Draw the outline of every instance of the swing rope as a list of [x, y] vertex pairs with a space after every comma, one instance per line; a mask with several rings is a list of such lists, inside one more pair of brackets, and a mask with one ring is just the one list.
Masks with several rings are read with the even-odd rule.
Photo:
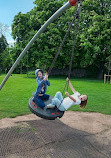
[[68, 29], [63, 39], [57, 52], [54, 58], [50, 67], [49, 66], [48, 74], [50, 74], [53, 68], [59, 54], [60, 54], [60, 50], [61, 51], [63, 46], [65, 42], [69, 32], [73, 24], [76, 19], [77, 16], [79, 12], [79, 6], [78, 9], [77, 8], [75, 15], [74, 13], [74, 17], [71, 23], [70, 24]]
[[[70, 75], [71, 75], [71, 68], [72, 68], [73, 58], [74, 57], [75, 43], [76, 43], [76, 39], [77, 39], [77, 32], [78, 32], [78, 28], [79, 28], [79, 15], [80, 15], [81, 9], [82, 8], [82, 2], [80, 1], [77, 11], [76, 13], [75, 19], [77, 19], [76, 25], [75, 26], [76, 27], [75, 34], [74, 34], [74, 42], [73, 42], [73, 46], [72, 46], [72, 54], [71, 54], [71, 60], [70, 60], [69, 71], [68, 71], [68, 77], [70, 79]], [[58, 107], [58, 109], [61, 105], [65, 97], [64, 92], [65, 92], [65, 89], [67, 89], [67, 92], [68, 92], [68, 88], [69, 88], [69, 81], [66, 81], [66, 83], [63, 92], [62, 91], [63, 99]], [[67, 87], [67, 88], [66, 88]]]
[[[79, 13], [80, 15], [82, 5], [82, 1], [80, 1], [78, 5], [78, 7], [75, 14], [74, 13], [74, 17], [71, 23], [70, 24], [68, 29], [63, 39], [57, 52], [54, 58], [50, 67], [48, 71], [48, 74], [50, 74], [53, 68], [59, 54], [60, 54], [60, 50], [61, 51], [63, 46], [65, 42], [69, 32], [76, 19], [77, 19], [76, 26], [76, 28], [74, 38], [74, 42], [72, 48], [72, 52], [70, 62], [68, 74], [68, 78], [70, 78], [71, 71], [72, 65], [74, 54], [76, 40], [79, 24]], [[63, 95], [67, 86], [67, 90], [68, 92], [69, 82], [68, 84], [67, 80], [64, 88], [62, 93]]]
[[[80, 1], [79, 5], [78, 9], [79, 8], [76, 15], [77, 23], [76, 21], [76, 26], [74, 27], [76, 27], [74, 36], [74, 40], [72, 48], [72, 52], [69, 66], [68, 77], [70, 80], [72, 66], [74, 55], [75, 48], [76, 44], [75, 46], [76, 42], [77, 36], [79, 25], [79, 17], [82, 7], [82, 1]], [[68, 92], [69, 82], [68, 80], [67, 90]], [[66, 82], [67, 82], [67, 81], [66, 80]]]
[[[80, 2], [79, 5], [76, 15], [76, 17], [75, 17], [77, 20], [75, 27], [76, 27], [74, 36], [74, 40], [72, 48], [72, 52], [69, 66], [68, 77], [70, 80], [72, 66], [74, 54], [75, 46], [77, 35], [78, 30], [79, 26], [79, 17], [81, 10], [82, 6], [82, 2]], [[69, 84], [69, 80], [68, 83], [66, 80], [66, 84], [64, 89], [63, 92], [64, 94], [65, 90], [65, 89], [67, 85], [67, 92], [68, 90]]]

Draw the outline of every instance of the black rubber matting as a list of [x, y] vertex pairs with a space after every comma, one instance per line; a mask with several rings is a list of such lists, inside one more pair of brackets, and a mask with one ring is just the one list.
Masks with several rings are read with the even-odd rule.
[[[59, 120], [52, 120], [54, 121], [41, 119], [40, 120], [36, 120], [32, 121], [22, 122], [15, 127], [3, 129], [0, 130], [0, 158], [106, 158], [109, 156], [102, 153], [102, 147], [98, 144], [96, 142], [96, 146], [90, 143], [90, 142], [87, 138], [87, 136], [91, 136], [89, 137], [93, 139], [95, 137], [90, 134], [70, 127], [66, 125]], [[98, 146], [98, 148], [95, 147]]]

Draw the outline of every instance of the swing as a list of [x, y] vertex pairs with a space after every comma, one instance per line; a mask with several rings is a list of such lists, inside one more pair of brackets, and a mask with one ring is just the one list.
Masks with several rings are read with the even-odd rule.
[[[31, 112], [40, 117], [46, 119], [51, 120], [55, 120], [56, 118], [60, 118], [64, 115], [64, 111], [60, 111], [56, 106], [54, 108], [50, 108], [42, 109], [38, 106], [40, 105], [38, 105], [33, 102], [33, 98], [32, 96], [29, 100], [29, 108]], [[69, 26], [69, 27], [64, 37], [62, 42], [61, 43], [57, 53], [55, 56], [55, 57], [48, 71], [48, 73], [49, 75], [59, 54], [66, 39], [71, 28], [73, 23], [74, 23], [75, 19], [78, 19], [75, 32], [75, 36], [72, 50], [71, 61], [69, 67], [69, 71], [68, 78], [70, 78], [72, 64], [73, 54], [75, 48], [75, 44], [77, 33], [78, 26], [79, 20], [79, 13], [81, 9], [81, 1], [78, 8], [79, 9], [77, 9], [73, 19]], [[46, 106], [51, 103], [53, 97], [51, 96], [50, 95], [49, 99], [44, 101], [44, 102]], [[65, 87], [67, 86], [67, 90], [68, 90], [69, 83], [68, 86], [67, 83], [68, 83], [67, 81]], [[63, 91], [65, 91], [65, 88], [64, 89]], [[64, 100], [64, 97], [63, 98]]]
[[[57, 118], [61, 118], [63, 116], [64, 112], [59, 110], [58, 108], [57, 110], [57, 107], [51, 109], [47, 108], [45, 109], [41, 109], [38, 105], [33, 102], [33, 97], [29, 99], [29, 108], [31, 112], [40, 117], [45, 119], [52, 120], [56, 119]], [[50, 95], [49, 99], [44, 101], [44, 102], [46, 106], [51, 103], [53, 97], [51, 96]]]

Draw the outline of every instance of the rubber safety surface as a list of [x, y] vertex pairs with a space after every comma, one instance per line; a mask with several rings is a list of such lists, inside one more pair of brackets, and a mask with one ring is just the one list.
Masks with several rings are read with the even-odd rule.
[[20, 122], [18, 122], [18, 126], [9, 128], [1, 129], [0, 130], [0, 158], [106, 158], [110, 157], [110, 153], [107, 155], [102, 152], [102, 150], [99, 145], [95, 139], [95, 145], [91, 143], [90, 142], [88, 138], [89, 137], [94, 140], [94, 136], [86, 132], [72, 128], [66, 125], [58, 119], [53, 121], [49, 120], [39, 119], [41, 120], [35, 120]]

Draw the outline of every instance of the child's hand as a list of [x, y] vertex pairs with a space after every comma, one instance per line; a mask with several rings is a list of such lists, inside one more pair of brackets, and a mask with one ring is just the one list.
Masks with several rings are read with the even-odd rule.
[[69, 78], [67, 76], [66, 81], [69, 82]]
[[44, 80], [48, 80], [48, 73], [45, 73], [45, 75]]
[[65, 95], [69, 95], [69, 94], [66, 90]]
[[46, 75], [48, 75], [47, 71], [45, 74]]

